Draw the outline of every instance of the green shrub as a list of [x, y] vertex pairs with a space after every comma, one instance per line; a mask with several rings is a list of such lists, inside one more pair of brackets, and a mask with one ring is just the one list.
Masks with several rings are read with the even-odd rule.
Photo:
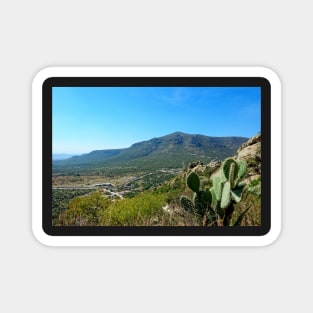
[[164, 213], [162, 208], [166, 202], [166, 198], [164, 194], [160, 194], [149, 192], [144, 192], [139, 194], [132, 198], [116, 200], [105, 210], [102, 213], [100, 221], [101, 221], [101, 225], [110, 226], [148, 226], [159, 223], [159, 217]]
[[111, 202], [110, 200], [103, 197], [100, 190], [89, 195], [81, 197], [74, 198], [69, 204], [69, 209], [65, 210], [60, 216], [60, 221], [61, 225], [66, 226], [99, 226], [99, 217], [101, 212], [108, 207]]

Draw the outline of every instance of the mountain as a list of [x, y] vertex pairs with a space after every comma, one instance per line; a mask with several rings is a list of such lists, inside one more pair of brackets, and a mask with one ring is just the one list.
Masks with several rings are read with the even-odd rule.
[[106, 150], [95, 150], [89, 153], [80, 155], [78, 156], [74, 156], [60, 162], [56, 162], [56, 164], [73, 165], [83, 165], [101, 162], [105, 160], [118, 155], [123, 149], [108, 149]]
[[136, 143], [128, 148], [123, 149], [101, 150], [93, 151], [87, 154], [53, 162], [53, 170], [56, 171], [67, 168], [76, 169], [84, 167], [92, 168], [113, 167], [131, 167], [147, 169], [166, 168], [178, 168], [188, 164], [190, 162], [196, 160], [207, 163], [214, 159], [220, 160], [233, 155], [242, 144], [249, 139], [245, 137], [211, 137], [197, 134], [193, 135], [180, 132], [176, 132], [168, 135]]
[[157, 159], [163, 157], [174, 157], [190, 159], [195, 159], [199, 158], [207, 161], [209, 158], [223, 158], [232, 154], [241, 144], [247, 140], [247, 138], [237, 137], [210, 137], [202, 135], [192, 135], [179, 132], [175, 132], [175, 133], [164, 136], [133, 144], [130, 148], [122, 150], [118, 157], [121, 159], [130, 160], [149, 157], [150, 158]]
[[[236, 152], [231, 157], [235, 160], [240, 161], [238, 160], [243, 160], [247, 163], [247, 167], [248, 171], [246, 176], [246, 180], [249, 181], [253, 179], [258, 178], [261, 174], [261, 135], [262, 134], [258, 133], [242, 144], [238, 148]], [[193, 171], [199, 175], [205, 175], [205, 173], [210, 173], [210, 178], [220, 175], [220, 168], [221, 162], [213, 162], [209, 164], [195, 164], [194, 168], [192, 164], [189, 166], [193, 168]]]
[[70, 158], [76, 155], [74, 154], [70, 154], [54, 153], [56, 154], [52, 154], [52, 159], [55, 160], [62, 160]]

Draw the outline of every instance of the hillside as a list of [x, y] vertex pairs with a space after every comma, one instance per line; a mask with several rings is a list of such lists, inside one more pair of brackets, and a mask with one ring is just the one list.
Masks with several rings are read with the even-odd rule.
[[[66, 226], [73, 225], [80, 226], [84, 225], [97, 226], [131, 226], [135, 225], [150, 226], [203, 226], [196, 216], [183, 210], [180, 199], [183, 195], [193, 200], [194, 193], [187, 185], [186, 178], [191, 171], [197, 174], [200, 179], [200, 189], [204, 190], [212, 186], [214, 176], [220, 174], [221, 164], [225, 160], [202, 163], [196, 158], [183, 169], [175, 169], [165, 168], [147, 171], [143, 173], [138, 170], [129, 175], [125, 174], [125, 167], [127, 173], [127, 161], [121, 171], [121, 178], [116, 171], [114, 176], [99, 176], [95, 177], [80, 175], [55, 175], [53, 194], [53, 208], [52, 212], [54, 225], [61, 225]], [[233, 221], [237, 219], [243, 211], [249, 208], [241, 222], [241, 226], [261, 226], [261, 136], [257, 135], [246, 141], [235, 149], [234, 153], [229, 156], [236, 160], [245, 160], [247, 167], [247, 172], [243, 182], [247, 185], [242, 196], [242, 200], [234, 205]], [[131, 157], [135, 160], [143, 160], [156, 154], [167, 153], [179, 153], [179, 145], [184, 146], [194, 152], [201, 145], [208, 142], [204, 136], [176, 133], [167, 136], [132, 145], [128, 150], [116, 151], [111, 153], [107, 151], [103, 154], [107, 161]], [[97, 151], [86, 156], [93, 158], [102, 152]], [[198, 138], [198, 144], [192, 146], [191, 141], [195, 142]], [[79, 207], [81, 215], [75, 214]]]
[[53, 162], [53, 168], [54, 172], [68, 170], [86, 169], [112, 167], [122, 167], [128, 168], [132, 167], [145, 169], [170, 168], [179, 168], [188, 164], [194, 160], [199, 160], [204, 163], [208, 163], [213, 159], [221, 160], [234, 154], [240, 145], [247, 141], [249, 138], [241, 137], [212, 137], [201, 135], [192, 135], [180, 132], [176, 132], [168, 135], [136, 143], [128, 148], [123, 149], [101, 150], [93, 151], [87, 154]]
[[[247, 165], [247, 173], [245, 179], [243, 180], [247, 185], [246, 189], [241, 202], [235, 205], [236, 212], [234, 214], [234, 218], [238, 217], [239, 213], [243, 211], [245, 208], [250, 207], [242, 222], [241, 226], [257, 226], [261, 224], [261, 135], [259, 134], [252, 137], [238, 148], [236, 152], [231, 156], [235, 161], [244, 160]], [[202, 188], [206, 187], [209, 181], [213, 181], [214, 177], [219, 176], [222, 162], [211, 162], [207, 164], [202, 164], [198, 162], [194, 162], [194, 164], [190, 164], [189, 168], [184, 171], [171, 180], [169, 184], [168, 193], [176, 195], [185, 194], [192, 198], [192, 193], [186, 184], [186, 176], [191, 170], [201, 177], [201, 182]], [[172, 203], [172, 210], [177, 209], [177, 198]]]
[[[252, 137], [248, 140], [239, 146], [236, 152], [232, 155], [229, 156], [236, 160], [243, 160], [247, 163], [247, 167], [248, 171], [246, 177], [246, 181], [247, 183], [255, 179], [258, 179], [261, 175], [261, 135], [257, 135]], [[201, 176], [206, 176], [212, 179], [216, 176], [220, 176], [220, 169], [221, 161], [216, 161], [202, 164], [198, 161], [190, 164], [189, 168], [180, 174], [179, 178], [185, 176], [187, 172], [191, 170]]]

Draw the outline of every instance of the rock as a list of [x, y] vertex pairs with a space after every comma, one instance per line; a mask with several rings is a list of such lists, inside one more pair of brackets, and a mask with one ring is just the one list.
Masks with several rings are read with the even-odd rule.
[[259, 134], [249, 139], [246, 143], [242, 144], [238, 150], [237, 151], [237, 155], [233, 158], [236, 160], [244, 160], [247, 162], [248, 168], [248, 176], [259, 175], [261, 174], [261, 135]]
[[262, 143], [258, 142], [251, 145], [245, 147], [237, 153], [236, 158], [238, 160], [242, 159], [246, 160], [252, 157], [252, 158], [256, 158], [259, 162], [261, 159], [261, 144]]
[[194, 161], [189, 164], [189, 168], [192, 169], [196, 167], [202, 163], [199, 161]]
[[[248, 173], [246, 179], [249, 182], [252, 178], [250, 177], [256, 177], [261, 175], [261, 136], [260, 134], [250, 138], [247, 142], [241, 145], [238, 149], [236, 155], [231, 158], [238, 160], [242, 160], [246, 161], [248, 169]], [[220, 164], [216, 164], [216, 168], [210, 172], [210, 178], [212, 179], [215, 177], [220, 175]]]
[[252, 137], [245, 143], [244, 143], [238, 148], [237, 153], [238, 153], [246, 147], [249, 146], [253, 145], [257, 143], [261, 143], [261, 134], [259, 134], [257, 135]]
[[204, 176], [208, 177], [214, 172], [220, 168], [221, 162], [219, 161], [211, 161], [210, 163], [206, 164], [206, 165], [200, 162], [199, 162], [192, 168], [190, 167], [193, 172], [200, 176]]

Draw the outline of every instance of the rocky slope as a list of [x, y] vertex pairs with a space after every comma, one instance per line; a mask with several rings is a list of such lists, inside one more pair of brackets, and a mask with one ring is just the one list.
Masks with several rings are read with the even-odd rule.
[[[247, 162], [248, 170], [247, 177], [247, 181], [254, 179], [261, 175], [261, 135], [259, 134], [253, 137], [252, 137], [247, 141], [240, 146], [237, 151], [236, 154], [231, 157], [236, 160], [244, 160]], [[212, 161], [208, 164], [204, 164], [199, 161], [198, 162], [194, 162], [189, 165], [189, 168], [195, 172], [200, 175], [206, 175], [212, 178], [217, 175], [219, 175], [219, 169], [222, 162]]]

